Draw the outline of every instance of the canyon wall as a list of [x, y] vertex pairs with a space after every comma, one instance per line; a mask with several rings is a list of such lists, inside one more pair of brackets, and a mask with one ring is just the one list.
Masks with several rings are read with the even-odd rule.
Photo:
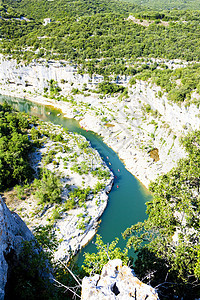
[[[174, 131], [182, 132], [186, 129], [198, 130], [200, 127], [200, 110], [194, 103], [189, 106], [185, 106], [184, 104], [178, 105], [174, 103], [170, 103], [167, 97], [167, 93], [163, 93], [162, 97], [158, 97], [158, 91], [162, 91], [161, 88], [155, 85], [152, 85], [144, 81], [138, 81], [134, 88], [132, 89], [133, 93], [133, 97], [139, 98], [147, 104], [151, 105], [152, 109], [156, 110], [163, 116], [165, 120], [170, 126]], [[192, 97], [199, 97], [199, 95], [192, 94]]]

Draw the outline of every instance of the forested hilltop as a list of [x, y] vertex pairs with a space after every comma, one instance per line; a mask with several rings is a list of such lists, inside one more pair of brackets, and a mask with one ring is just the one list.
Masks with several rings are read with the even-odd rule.
[[[155, 90], [155, 102], [164, 102], [163, 94], [167, 99], [168, 103], [186, 110], [191, 106], [198, 110], [200, 105], [200, 14], [198, 1], [144, 1], [134, 0], [126, 1], [65, 1], [25, 0], [19, 1], [3, 0], [0, 9], [1, 16], [0, 23], [1, 29], [0, 36], [1, 40], [0, 51], [9, 61], [12, 57], [17, 60], [18, 65], [41, 64], [48, 68], [51, 62], [59, 61], [60, 66], [72, 65], [77, 75], [89, 74], [91, 82], [95, 74], [101, 75], [104, 80], [90, 90], [87, 85], [73, 88], [73, 82], [67, 82], [63, 79], [58, 82], [52, 79], [44, 89], [44, 96], [55, 100], [68, 102], [77, 108], [73, 95], [80, 95], [86, 98], [89, 93], [98, 94], [98, 101], [108, 101], [107, 95], [116, 99], [116, 106], [123, 102], [128, 112], [130, 98], [134, 99], [137, 83], [145, 82], [146, 86]], [[199, 176], [200, 164], [200, 130], [192, 131], [189, 124], [181, 132], [180, 146], [185, 149], [187, 157], [180, 160], [177, 166], [151, 184], [150, 189], [154, 197], [147, 205], [148, 219], [127, 229], [123, 235], [128, 241], [126, 248], [134, 248], [138, 255], [134, 268], [137, 275], [146, 282], [158, 288], [161, 299], [194, 299], [200, 296], [200, 246], [200, 226], [199, 222], [200, 204], [200, 180]], [[1, 147], [8, 150], [8, 154], [1, 158], [1, 189], [5, 188], [6, 178], [10, 188], [17, 182], [21, 184], [30, 173], [30, 168], [24, 158], [31, 146], [29, 140], [22, 134], [27, 131], [22, 114], [18, 120], [6, 113], [5, 108], [1, 112], [4, 118], [1, 125], [3, 134], [6, 129], [4, 123], [9, 122], [8, 136], [1, 139]], [[94, 270], [99, 273], [108, 258], [104, 249], [108, 249], [110, 258], [121, 257], [127, 263], [127, 249], [123, 253], [115, 249], [116, 243], [112, 242], [109, 249], [97, 236], [98, 254], [87, 255], [84, 269], [88, 273]], [[150, 134], [153, 144], [161, 115], [148, 104], [142, 106], [144, 124], [147, 115], [152, 117], [150, 125], [155, 126], [155, 131]], [[9, 150], [20, 148], [19, 159], [5, 175], [2, 170], [14, 162]], [[115, 118], [107, 120], [106, 109], [96, 112], [102, 115], [102, 122], [109, 126]], [[71, 85], [71, 94], [64, 95], [65, 84]], [[24, 124], [18, 136], [14, 129], [20, 122]], [[126, 120], [134, 123], [134, 113]], [[121, 79], [129, 77], [129, 82], [125, 85]], [[170, 125], [163, 123], [166, 133]], [[140, 149], [146, 151], [145, 140]], [[73, 167], [77, 172], [81, 171], [77, 165]], [[21, 142], [26, 146], [22, 150]], [[195, 118], [200, 116], [197, 111]], [[174, 141], [179, 137], [174, 135]], [[87, 105], [88, 112], [91, 104]], [[80, 106], [77, 110], [82, 112]]]
[[[33, 58], [37, 59], [41, 58], [50, 59], [63, 59], [78, 63], [86, 71], [96, 72], [95, 66], [100, 65], [103, 69], [109, 66], [108, 73], [125, 73], [124, 69], [128, 69], [126, 73], [134, 73], [128, 67], [134, 65], [134, 59], [138, 57], [156, 57], [170, 59], [178, 58], [186, 60], [200, 60], [199, 43], [199, 15], [198, 11], [181, 11], [173, 10], [160, 13], [152, 12], [145, 13], [145, 11], [139, 13], [139, 9], [132, 5], [130, 8], [129, 4], [112, 1], [107, 6], [105, 1], [99, 2], [71, 2], [62, 1], [58, 2], [42, 1], [24, 1], [18, 2], [13, 2], [9, 4], [3, 4], [1, 7], [1, 52], [6, 55], [10, 55], [24, 61], [30, 62]], [[146, 25], [140, 22], [134, 22], [131, 18], [127, 19], [130, 14], [135, 14], [136, 18], [149, 20]], [[43, 23], [44, 18], [50, 18], [51, 22], [45, 26]], [[19, 19], [23, 16], [27, 18]]]
[[144, 1], [138, 0], [127, 0], [131, 3], [132, 3], [144, 6], [147, 9], [162, 10], [164, 9], [169, 10], [173, 9], [186, 10], [188, 9], [189, 10], [195, 9], [199, 10], [200, 8], [200, 4], [198, 1], [194, 0], [186, 0], [188, 1], [182, 0], [142, 0]]

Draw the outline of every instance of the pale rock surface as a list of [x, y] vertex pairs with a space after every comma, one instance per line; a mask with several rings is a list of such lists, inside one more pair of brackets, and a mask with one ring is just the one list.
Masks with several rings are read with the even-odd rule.
[[158, 300], [159, 298], [157, 293], [155, 289], [148, 285], [141, 282], [134, 274], [133, 270], [126, 266], [122, 266], [122, 262], [119, 258], [108, 262], [103, 268], [101, 275], [97, 275], [97, 274], [92, 277], [84, 277], [82, 284], [82, 292], [81, 299], [84, 300], [116, 300], [114, 299], [125, 300], [131, 299], [144, 300], [146, 299], [151, 300]]
[[6, 258], [10, 255], [15, 255], [16, 257], [20, 254], [22, 247], [22, 241], [31, 241], [34, 237], [33, 235], [26, 225], [22, 220], [16, 213], [12, 213], [7, 207], [0, 196], [0, 300], [3, 300], [5, 295], [5, 288], [7, 281], [7, 277], [9, 269], [9, 265]]
[[[157, 96], [158, 91], [162, 91], [160, 87], [155, 85], [150, 84], [144, 81], [137, 81], [136, 87], [132, 89], [133, 93], [133, 97], [137, 98], [146, 104], [150, 104], [152, 109], [158, 111], [164, 118], [166, 122], [170, 125], [171, 129], [175, 131], [180, 133], [184, 131], [184, 128], [189, 129], [195, 130], [199, 130], [200, 126], [200, 117], [199, 119], [200, 109], [196, 105], [192, 104], [190, 106], [180, 105], [180, 106], [175, 103], [170, 103], [167, 97], [166, 91], [161, 98]], [[198, 95], [193, 94], [192, 96], [193, 98], [198, 97]]]

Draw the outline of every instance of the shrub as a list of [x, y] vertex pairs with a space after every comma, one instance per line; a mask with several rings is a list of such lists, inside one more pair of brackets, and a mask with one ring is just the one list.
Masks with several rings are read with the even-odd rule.
[[40, 203], [60, 203], [61, 201], [61, 193], [62, 189], [61, 188], [61, 184], [59, 179], [55, 174], [50, 171], [46, 169], [42, 170], [42, 178], [39, 180], [36, 179], [34, 183], [37, 188], [37, 192], [36, 190], [35, 195], [40, 201]]

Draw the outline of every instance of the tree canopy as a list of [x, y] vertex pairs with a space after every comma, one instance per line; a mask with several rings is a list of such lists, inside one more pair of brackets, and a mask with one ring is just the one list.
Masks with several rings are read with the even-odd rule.
[[28, 155], [31, 151], [34, 145], [28, 138], [27, 129], [29, 128], [29, 124], [27, 118], [24, 113], [15, 112], [8, 105], [4, 104], [4, 106], [0, 105], [0, 189], [1, 191], [18, 183], [31, 180], [34, 172], [29, 163]]

